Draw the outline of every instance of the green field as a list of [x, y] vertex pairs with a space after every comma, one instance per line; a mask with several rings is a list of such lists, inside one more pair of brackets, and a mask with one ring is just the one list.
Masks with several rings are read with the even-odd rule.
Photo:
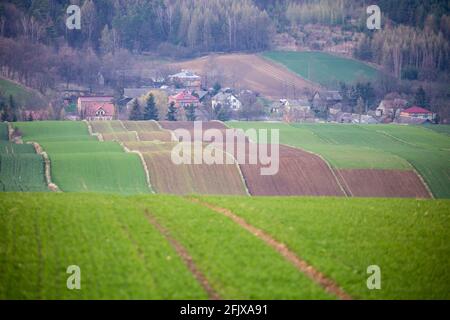
[[[272, 248], [228, 218], [188, 199], [174, 196], [125, 196], [93, 194], [4, 194], [0, 197], [0, 299], [205, 299], [207, 295], [167, 240], [149, 221], [149, 216], [155, 218], [187, 251], [198, 269], [222, 299], [334, 299], [330, 295], [295, 268]], [[449, 201], [390, 200], [376, 199], [296, 198], [200, 197], [205, 201], [227, 208], [285, 244], [298, 255], [334, 281], [355, 299], [450, 299], [450, 272]], [[81, 290], [70, 291], [66, 288], [67, 268], [70, 264], [81, 267]], [[366, 283], [368, 276], [366, 270], [369, 265], [378, 265], [381, 269], [381, 290], [367, 290]]]
[[52, 180], [61, 190], [67, 192], [105, 192], [110, 193], [133, 194], [147, 193], [151, 192], [147, 184], [145, 173], [139, 158], [136, 154], [126, 154], [120, 145], [114, 142], [101, 142], [89, 135], [86, 123], [82, 122], [29, 122], [16, 124], [23, 136], [24, 141], [37, 141], [50, 156]]
[[15, 101], [18, 106], [24, 106], [28, 108], [39, 108], [46, 107], [47, 103], [42, 97], [39, 93], [34, 90], [24, 87], [6, 79], [0, 78], [0, 91], [5, 99], [9, 99], [9, 96], [12, 95]]
[[280, 123], [246, 122], [229, 122], [228, 125], [235, 128], [250, 129], [280, 129], [280, 143], [298, 147], [321, 155], [334, 167], [340, 169], [409, 169], [413, 167], [422, 175], [436, 197], [441, 198], [450, 198], [450, 137], [419, 126], [375, 125], [310, 124], [291, 125]]
[[338, 57], [324, 52], [301, 52], [279, 51], [264, 52], [263, 57], [281, 64], [306, 79], [320, 84], [326, 86], [337, 86], [339, 82], [354, 83], [360, 80], [374, 80], [377, 75], [377, 70], [370, 66], [362, 62], [356, 60]]
[[3, 123], [0, 123], [0, 191], [15, 192], [13, 191], [36, 192], [43, 192], [48, 191], [45, 179], [44, 166], [44, 162], [42, 157], [36, 153], [34, 147], [29, 144], [15, 144], [8, 141], [7, 125]]
[[9, 139], [8, 128], [7, 124], [5, 123], [0, 123], [0, 141], [8, 140]]
[[[268, 232], [316, 267], [332, 277], [351, 295], [366, 299], [378, 298], [387, 299], [450, 299], [450, 274], [447, 270], [450, 260], [450, 247], [447, 243], [450, 239], [448, 231], [450, 226], [449, 201], [436, 201], [353, 199], [348, 201], [337, 199], [313, 199], [283, 198], [276, 199], [262, 198], [250, 198], [237, 200], [228, 198], [213, 198], [206, 201], [230, 209], [250, 223]], [[366, 268], [370, 265], [379, 265], [385, 281], [380, 291], [368, 291], [361, 279], [366, 278]]]

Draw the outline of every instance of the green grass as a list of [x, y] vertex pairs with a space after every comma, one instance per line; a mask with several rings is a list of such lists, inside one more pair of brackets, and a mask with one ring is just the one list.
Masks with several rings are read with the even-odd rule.
[[0, 141], [9, 140], [8, 127], [6, 123], [4, 123], [0, 122]]
[[[446, 200], [434, 201], [378, 199], [354, 199], [274, 198], [205, 198], [209, 202], [230, 209], [250, 223], [268, 232], [279, 241], [284, 243], [301, 257], [333, 279], [345, 290], [355, 298], [370, 299], [450, 299], [450, 275], [448, 268], [450, 261], [450, 202]], [[381, 269], [381, 290], [368, 290], [366, 284], [368, 276], [366, 270], [369, 265], [378, 265]]]
[[[126, 197], [117, 195], [87, 194], [43, 194], [4, 193], [0, 196], [0, 299], [206, 299], [206, 294], [165, 238], [149, 221], [148, 215], [153, 216], [188, 252], [196, 266], [222, 299], [334, 299], [296, 269], [272, 248], [228, 218], [205, 207], [180, 197], [159, 195]], [[204, 201], [227, 208], [257, 227], [264, 230], [337, 283], [355, 299], [450, 299], [450, 274], [447, 269], [450, 262], [450, 202], [446, 200], [433, 201], [378, 199], [308, 198], [293, 197], [275, 198], [254, 197], [200, 197]], [[67, 275], [66, 270], [69, 265], [78, 265], [81, 269], [81, 290], [70, 291], [66, 287]], [[366, 272], [368, 265], [378, 265], [381, 269], [381, 290], [368, 290], [366, 284], [368, 276]]]
[[[111, 195], [49, 194], [0, 194], [0, 284], [0, 299], [203, 299], [207, 296], [190, 272], [164, 238], [149, 223], [143, 213], [126, 198]], [[78, 265], [81, 269], [81, 290], [67, 290], [66, 283], [69, 276], [66, 272], [69, 265]]]
[[132, 194], [139, 194], [151, 192], [147, 184], [145, 173], [139, 157], [135, 154], [125, 153], [121, 146], [114, 142], [101, 142], [89, 135], [86, 123], [82, 122], [47, 122], [35, 122], [17, 123], [16, 125], [22, 133], [24, 141], [37, 141], [48, 154], [51, 162], [51, 169], [52, 179], [63, 192], [94, 192]]
[[262, 242], [227, 218], [201, 206], [173, 196], [169, 197], [158, 196], [154, 198], [144, 197], [138, 197], [136, 202], [157, 218], [160, 223], [170, 230], [172, 236], [185, 246], [200, 269], [208, 279], [210, 283], [224, 299], [329, 299], [334, 297], [328, 295], [319, 287], [288, 263], [277, 253]]
[[405, 170], [414, 167], [423, 177], [437, 198], [450, 198], [450, 138], [445, 135], [437, 133], [422, 127], [416, 126], [382, 125], [352, 125], [330, 124], [305, 124], [291, 125], [279, 123], [247, 122], [228, 122], [229, 126], [246, 130], [251, 128], [260, 129], [280, 129], [280, 143], [298, 147], [321, 155], [334, 167], [340, 169], [396, 169]]
[[324, 52], [300, 52], [278, 51], [270, 51], [263, 54], [264, 57], [281, 64], [306, 79], [326, 86], [336, 86], [339, 82], [354, 83], [359, 80], [374, 80], [377, 75], [377, 70], [365, 63], [350, 59], [338, 57]]
[[86, 124], [82, 122], [68, 121], [34, 121], [32, 122], [27, 122], [15, 123], [14, 126], [18, 128], [22, 134], [24, 141], [32, 141], [32, 140], [41, 142], [44, 141], [70, 141], [93, 140], [96, 138], [91, 136], [90, 137]]
[[16, 144], [9, 142], [4, 141], [0, 141], [0, 154], [14, 154], [31, 153], [35, 153], [34, 145], [30, 144]]
[[45, 181], [44, 164], [43, 158], [35, 153], [34, 145], [28, 144], [15, 144], [8, 141], [8, 129], [6, 123], [0, 123], [0, 192], [8, 192], [19, 191], [26, 192], [49, 191]]
[[65, 192], [96, 192], [113, 193], [130, 194], [149, 193], [150, 191], [147, 185], [145, 175], [138, 155], [113, 152], [79, 153], [54, 153], [49, 156], [52, 164], [52, 176], [55, 183]]
[[425, 125], [424, 127], [428, 129], [432, 130], [436, 132], [448, 135], [450, 135], [450, 125]]
[[30, 153], [8, 154], [0, 153], [0, 191], [7, 192], [19, 191], [26, 192], [41, 192], [49, 191], [45, 179], [43, 158], [39, 154]]
[[30, 108], [42, 107], [46, 107], [47, 105], [46, 101], [42, 97], [37, 91], [27, 88], [21, 85], [15, 83], [6, 79], [0, 78], [0, 91], [5, 99], [9, 99], [9, 96], [12, 95], [14, 100], [18, 106], [24, 106]]
[[50, 154], [85, 153], [106, 153], [104, 152], [123, 153], [123, 149], [118, 143], [114, 142], [85, 141], [51, 142], [46, 141], [42, 143], [42, 147]]

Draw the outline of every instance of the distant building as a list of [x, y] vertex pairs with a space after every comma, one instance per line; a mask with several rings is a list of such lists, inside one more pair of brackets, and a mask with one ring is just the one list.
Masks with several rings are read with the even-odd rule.
[[169, 78], [170, 82], [181, 85], [184, 88], [192, 92], [193, 91], [200, 91], [201, 89], [201, 77], [197, 75], [191, 71], [187, 70], [182, 70], [181, 72], [173, 75], [170, 75]]
[[231, 93], [221, 92], [220, 92], [214, 96], [211, 101], [212, 108], [214, 109], [218, 106], [216, 105], [226, 106], [230, 107], [232, 110], [236, 111], [241, 109], [242, 105], [238, 98]]
[[200, 103], [199, 98], [195, 96], [194, 96], [187, 91], [183, 91], [181, 92], [171, 96], [169, 96], [169, 104], [173, 102], [174, 102], [176, 107], [179, 108], [183, 108], [192, 104], [196, 107], [198, 107]]
[[392, 99], [386, 99], [382, 100], [376, 110], [376, 116], [379, 117], [390, 117], [394, 118], [399, 114], [396, 114], [405, 108], [406, 108], [408, 102], [404, 99], [399, 98], [396, 98]]
[[91, 121], [94, 120], [111, 120], [115, 119], [116, 115], [116, 111], [113, 102], [114, 98], [111, 96], [102, 97], [98, 96], [94, 96], [90, 97], [78, 97], [77, 109], [80, 119], [83, 119]]
[[324, 91], [320, 92], [318, 91], [313, 95], [312, 102], [312, 108], [320, 112], [324, 112], [329, 108], [337, 104], [342, 102], [343, 99], [339, 91]]
[[[419, 122], [434, 121], [435, 115], [434, 113], [426, 109], [416, 106], [412, 107], [404, 110], [400, 113], [400, 117], [403, 118], [410, 118], [414, 121], [412, 122]], [[415, 121], [414, 120], [418, 119]]]
[[284, 99], [280, 99], [281, 108], [280, 108], [283, 112], [283, 120], [286, 122], [303, 122], [307, 121], [310, 122], [314, 120], [314, 114], [311, 109], [311, 105], [307, 99], [290, 100]]

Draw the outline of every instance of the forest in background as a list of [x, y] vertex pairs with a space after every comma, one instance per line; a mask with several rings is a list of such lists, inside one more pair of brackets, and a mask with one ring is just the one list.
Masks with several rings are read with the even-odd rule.
[[[330, 26], [361, 35], [353, 53], [354, 57], [379, 65], [386, 73], [385, 84], [396, 83], [400, 80], [428, 82], [428, 94], [442, 99], [438, 104], [447, 104], [449, 98], [438, 85], [449, 81], [450, 57], [450, 10], [448, 1], [390, 0], [372, 1], [381, 7], [383, 16], [381, 31], [369, 31], [365, 26], [367, 16], [365, 9], [369, 2], [361, 0], [198, 0], [4, 0], [0, 5], [0, 63], [2, 76], [19, 82], [45, 93], [62, 83], [74, 83], [90, 87], [95, 82], [100, 71], [105, 78], [106, 83], [118, 85], [118, 74], [126, 74], [126, 67], [133, 54], [150, 53], [159, 57], [186, 58], [214, 52], [259, 52], [272, 48], [274, 37], [278, 34], [294, 35], [306, 25]], [[69, 4], [78, 4], [81, 8], [82, 25], [81, 30], [68, 30], [65, 25], [66, 9]], [[399, 83], [393, 90], [408, 90], [409, 84]]]

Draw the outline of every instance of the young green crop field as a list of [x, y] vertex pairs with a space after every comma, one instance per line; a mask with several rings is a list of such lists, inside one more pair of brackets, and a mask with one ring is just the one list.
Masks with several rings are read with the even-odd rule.
[[[235, 198], [207, 198], [206, 201], [231, 210], [252, 224], [268, 232], [317, 268], [334, 279], [352, 296], [367, 299], [450, 299], [450, 274], [447, 269], [450, 262], [450, 235], [448, 231], [450, 226], [450, 202], [446, 200], [437, 201], [356, 199], [346, 200], [339, 199], [287, 198], [248, 198], [236, 199]], [[377, 265], [381, 268], [382, 280], [381, 290], [367, 290], [364, 280], [367, 276], [366, 268], [370, 265]]]
[[[210, 286], [222, 299], [335, 299], [297, 269], [273, 248], [229, 218], [187, 198], [157, 195], [128, 197], [116, 195], [67, 193], [14, 194], [2, 193], [0, 200], [0, 299], [206, 299], [208, 294], [163, 232], [150, 219], [155, 219], [185, 250]], [[354, 299], [450, 299], [450, 274], [448, 270], [450, 251], [450, 240], [448, 230], [450, 226], [449, 201], [390, 200], [376, 199], [299, 198], [197, 197], [203, 201], [231, 210], [251, 224], [263, 230], [335, 282]], [[381, 290], [369, 290], [366, 285], [368, 275], [366, 271], [369, 265], [378, 265], [381, 269]], [[66, 271], [72, 264], [81, 268], [81, 290], [67, 290], [66, 283], [69, 276]]]
[[419, 126], [375, 125], [308, 124], [291, 125], [280, 123], [246, 122], [228, 122], [229, 126], [246, 130], [251, 129], [280, 129], [280, 143], [298, 147], [321, 155], [334, 167], [340, 169], [393, 169], [406, 170], [414, 167], [423, 177], [437, 198], [450, 198], [450, 137]]
[[279, 63], [306, 79], [320, 84], [326, 86], [332, 85], [336, 86], [339, 82], [354, 83], [359, 80], [373, 80], [377, 75], [376, 69], [362, 62], [356, 60], [339, 57], [323, 52], [301, 52], [279, 51], [270, 51], [264, 53], [262, 56], [277, 63]]
[[51, 161], [51, 173], [53, 182], [64, 192], [99, 192], [129, 194], [138, 194], [151, 192], [147, 184], [145, 172], [138, 155], [125, 153], [122, 147], [116, 142], [101, 142], [90, 136], [86, 122], [67, 122], [31, 122], [15, 124], [22, 134], [24, 141], [34, 141], [39, 143], [48, 154]]
[[44, 192], [49, 190], [46, 184], [44, 172], [44, 162], [42, 156], [36, 154], [33, 145], [27, 144], [15, 144], [8, 141], [7, 125], [3, 123], [0, 123], [0, 191], [12, 192], [14, 191], [37, 192]]

